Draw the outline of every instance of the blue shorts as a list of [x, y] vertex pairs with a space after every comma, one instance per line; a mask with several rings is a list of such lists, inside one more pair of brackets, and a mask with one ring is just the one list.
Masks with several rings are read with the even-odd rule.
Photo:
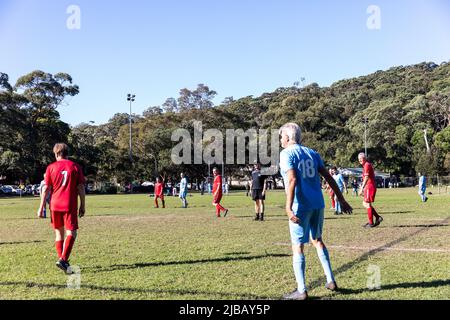
[[187, 195], [187, 191], [183, 191], [182, 193], [180, 190], [179, 197], [179, 198], [184, 199], [185, 199]]
[[315, 240], [322, 237], [322, 233], [324, 217], [324, 209], [315, 209], [310, 211], [297, 213], [296, 215], [300, 220], [300, 224], [294, 223], [289, 220], [289, 225], [291, 240], [292, 245], [296, 245], [309, 243], [309, 239], [310, 237]]

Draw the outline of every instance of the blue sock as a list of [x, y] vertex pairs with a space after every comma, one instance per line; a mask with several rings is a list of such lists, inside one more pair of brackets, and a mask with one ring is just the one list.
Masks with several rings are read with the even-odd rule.
[[305, 271], [306, 267], [305, 258], [304, 254], [294, 254], [293, 257], [293, 266], [294, 272], [298, 287], [298, 292], [302, 293], [306, 291], [305, 278]]
[[327, 283], [329, 283], [333, 281], [335, 281], [331, 266], [328, 250], [324, 247], [323, 249], [318, 248], [317, 251], [318, 256], [322, 265], [323, 269], [327, 279]]

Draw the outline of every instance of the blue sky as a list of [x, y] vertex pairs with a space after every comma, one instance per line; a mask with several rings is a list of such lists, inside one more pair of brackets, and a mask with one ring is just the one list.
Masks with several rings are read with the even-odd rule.
[[[62, 120], [73, 125], [94, 120], [98, 124], [106, 122], [115, 112], [129, 112], [125, 94], [132, 92], [138, 96], [132, 111], [141, 114], [147, 107], [162, 104], [168, 96], [177, 98], [180, 88], [194, 89], [200, 82], [219, 92], [214, 103], [218, 104], [227, 96], [238, 98], [249, 95], [258, 96], [282, 86], [289, 86], [302, 77], [306, 77], [306, 83], [316, 82], [322, 86], [328, 86], [338, 80], [366, 74], [394, 66], [430, 61], [440, 63], [450, 59], [450, 2], [445, 0], [344, 0], [340, 1], [312, 0], [184, 0], [140, 0], [118, 1], [92, 0], [0, 0], [0, 71], [9, 74], [12, 84], [20, 76], [37, 69], [52, 73], [68, 72], [80, 87], [80, 93], [59, 109]], [[78, 5], [81, 11], [81, 29], [69, 30], [66, 26], [68, 5]], [[381, 29], [370, 30], [366, 24], [370, 15], [366, 11], [369, 5], [377, 5], [381, 11]]]

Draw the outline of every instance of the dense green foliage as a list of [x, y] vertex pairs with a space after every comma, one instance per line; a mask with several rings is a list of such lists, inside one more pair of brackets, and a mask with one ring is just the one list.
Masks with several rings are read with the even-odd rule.
[[[35, 182], [51, 159], [51, 145], [58, 141], [68, 142], [73, 150], [73, 158], [83, 164], [90, 179], [101, 181], [113, 181], [124, 182], [133, 179], [143, 180], [163, 171], [170, 175], [180, 171], [180, 167], [173, 164], [170, 156], [171, 150], [178, 142], [171, 142], [172, 131], [178, 128], [187, 129], [193, 138], [193, 121], [202, 121], [204, 130], [215, 127], [225, 133], [225, 129], [275, 129], [287, 122], [297, 122], [303, 129], [303, 144], [319, 151], [327, 163], [342, 166], [356, 166], [357, 154], [364, 150], [364, 117], [368, 117], [367, 130], [368, 154], [378, 169], [397, 174], [414, 175], [419, 171], [428, 174], [448, 174], [450, 170], [450, 63], [444, 63], [439, 66], [433, 63], [422, 63], [417, 65], [396, 67], [361, 77], [339, 81], [328, 87], [322, 88], [313, 83], [303, 88], [297, 86], [281, 88], [257, 97], [248, 96], [236, 100], [228, 96], [220, 106], [214, 106], [212, 100], [217, 93], [201, 83], [195, 90], [181, 89], [177, 99], [169, 98], [160, 106], [149, 107], [142, 115], [133, 115], [133, 159], [129, 160], [129, 114], [115, 114], [106, 124], [99, 125], [81, 124], [73, 128], [60, 121], [57, 109], [65, 97], [78, 94], [78, 87], [73, 85], [71, 77], [66, 74], [51, 75], [40, 71], [36, 71], [19, 79], [14, 87], [9, 84], [7, 75], [1, 73], [0, 92], [0, 174], [10, 179], [29, 179]], [[206, 175], [206, 165], [183, 165], [183, 169], [191, 178]], [[226, 166], [227, 174], [239, 173], [240, 166]], [[429, 148], [429, 153], [423, 136], [426, 129]]]

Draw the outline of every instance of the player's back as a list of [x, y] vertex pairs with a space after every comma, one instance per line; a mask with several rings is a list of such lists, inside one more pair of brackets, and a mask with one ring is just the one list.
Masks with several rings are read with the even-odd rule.
[[333, 176], [333, 177], [339, 188], [341, 189], [345, 187], [345, 182], [343, 177], [342, 174], [338, 173], [334, 175]]
[[294, 202], [294, 206], [298, 206], [298, 210], [308, 210], [324, 208], [324, 202], [322, 193], [319, 169], [324, 167], [323, 161], [317, 152], [309, 148], [296, 144], [297, 145], [292, 145], [282, 151], [280, 155], [280, 165], [281, 173], [285, 181], [286, 188], [287, 186], [287, 171], [291, 169], [295, 170], [297, 184], [296, 185]]
[[77, 210], [78, 185], [84, 184], [84, 177], [80, 166], [72, 161], [65, 159], [55, 162], [47, 167], [45, 183], [52, 188], [52, 197], [51, 208], [53, 211], [64, 212], [72, 212]]

